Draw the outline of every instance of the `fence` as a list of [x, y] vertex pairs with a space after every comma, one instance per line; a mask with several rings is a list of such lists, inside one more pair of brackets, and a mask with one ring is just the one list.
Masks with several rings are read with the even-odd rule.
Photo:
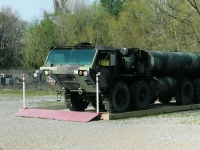
[[[26, 89], [37, 90], [44, 90], [48, 89], [44, 83], [44, 81], [42, 81], [41, 76], [42, 73], [38, 70], [39, 71], [33, 70], [0, 70], [0, 89], [22, 89], [22, 76], [24, 73], [25, 77], [25, 81]], [[37, 77], [35, 76], [37, 73]]]

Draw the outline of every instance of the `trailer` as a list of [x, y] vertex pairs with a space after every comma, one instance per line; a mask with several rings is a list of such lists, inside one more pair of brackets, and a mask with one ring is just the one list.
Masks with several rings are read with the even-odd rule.
[[150, 108], [146, 110], [133, 111], [129, 111], [121, 113], [116, 113], [110, 114], [112, 113], [101, 112], [100, 119], [105, 120], [113, 120], [129, 118], [135, 118], [147, 116], [150, 116], [163, 114], [172, 113], [186, 111], [191, 111], [200, 109], [200, 104], [194, 104], [178, 106], [175, 104], [165, 105], [159, 104], [157, 104], [153, 106], [148, 107]]

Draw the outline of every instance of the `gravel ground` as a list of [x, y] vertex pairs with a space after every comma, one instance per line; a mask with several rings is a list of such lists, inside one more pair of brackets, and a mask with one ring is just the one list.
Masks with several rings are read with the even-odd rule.
[[[74, 150], [146, 150], [200, 150], [200, 111], [198, 110], [175, 113], [157, 115], [145, 117], [116, 120], [106, 121], [92, 121], [88, 123], [65, 121], [32, 118], [14, 117], [13, 114], [17, 112], [22, 106], [22, 97], [15, 95], [0, 95], [0, 150]], [[51, 101], [55, 100], [55, 97], [49, 96], [31, 96], [26, 98], [26, 100], [31, 107], [41, 105], [41, 101]]]

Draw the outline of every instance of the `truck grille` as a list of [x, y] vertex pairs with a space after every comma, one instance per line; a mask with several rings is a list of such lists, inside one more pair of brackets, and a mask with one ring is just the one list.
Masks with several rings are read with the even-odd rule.
[[62, 84], [68, 89], [71, 90], [78, 90], [79, 86], [79, 85], [75, 77], [73, 76], [75, 75], [61, 74], [57, 74], [56, 76], [57, 78], [60, 82]]

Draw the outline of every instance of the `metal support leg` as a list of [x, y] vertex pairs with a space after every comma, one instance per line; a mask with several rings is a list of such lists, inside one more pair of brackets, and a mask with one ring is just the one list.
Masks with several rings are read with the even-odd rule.
[[62, 93], [62, 91], [56, 91], [57, 93], [57, 102], [60, 101], [61, 101]]

